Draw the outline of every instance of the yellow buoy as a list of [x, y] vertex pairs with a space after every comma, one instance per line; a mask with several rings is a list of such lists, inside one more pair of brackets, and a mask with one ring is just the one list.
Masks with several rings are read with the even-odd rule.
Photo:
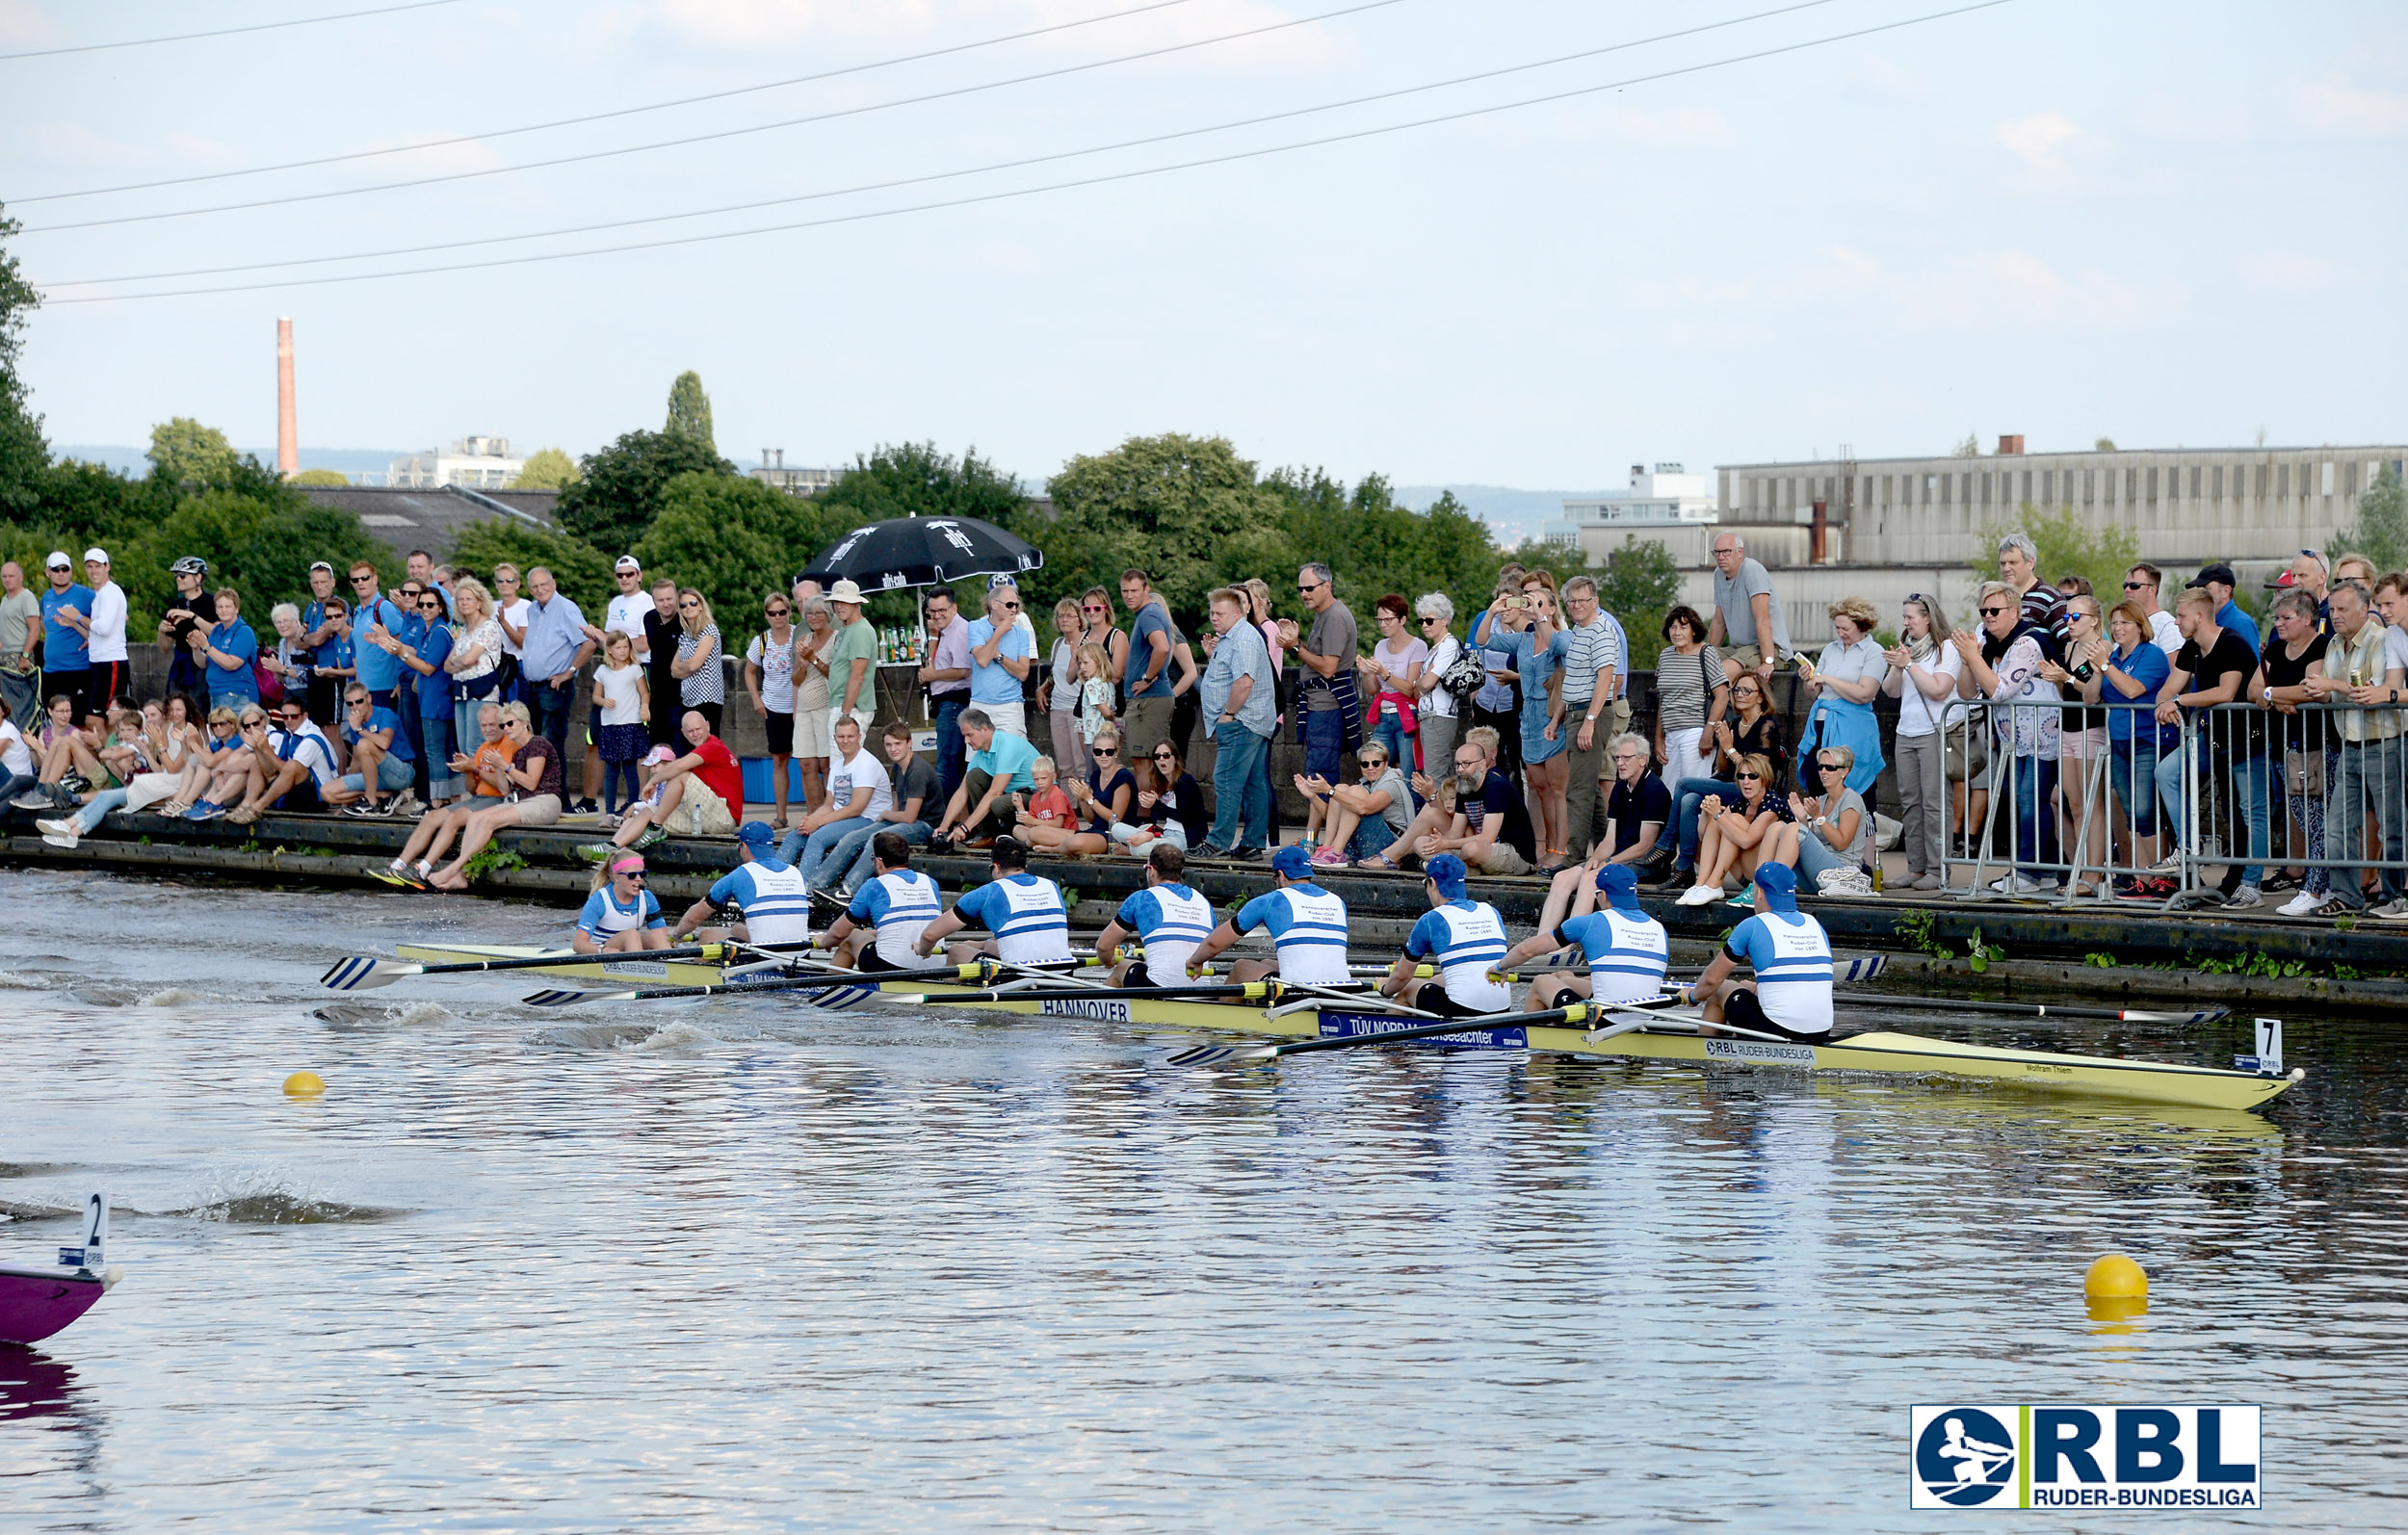
[[2148, 1280], [2144, 1269], [2137, 1262], [2120, 1254], [2108, 1254], [2099, 1258], [2088, 1267], [2084, 1282], [2084, 1296], [2093, 1299], [2145, 1300], [2148, 1290]]
[[283, 1084], [283, 1090], [289, 1097], [316, 1097], [325, 1091], [325, 1082], [315, 1072], [303, 1070], [293, 1074], [286, 1079]]

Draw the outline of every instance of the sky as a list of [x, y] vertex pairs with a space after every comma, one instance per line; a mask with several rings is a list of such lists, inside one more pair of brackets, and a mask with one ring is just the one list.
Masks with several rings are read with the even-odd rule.
[[[2395, 5], [2011, 1], [1926, 20], [1965, 0], [1716, 0], [1635, 5], [1535, 0], [1186, 0], [1102, 21], [1145, 0], [453, 0], [391, 13], [213, 39], [0, 61], [0, 205], [25, 227], [9, 244], [50, 300], [33, 319], [23, 368], [54, 443], [138, 443], [170, 415], [196, 416], [245, 444], [275, 441], [275, 321], [294, 319], [303, 443], [417, 450], [479, 431], [581, 453], [661, 420], [672, 377], [701, 373], [724, 455], [824, 465], [903, 439], [978, 452], [1032, 481], [1135, 434], [1226, 434], [1248, 458], [1409, 483], [1619, 485], [1631, 465], [1944, 453], [1970, 432], [2048, 448], [2398, 441], [2408, 247], [2408, 10]], [[0, 55], [339, 13], [396, 0], [0, 1]], [[776, 207], [403, 256], [132, 282], [106, 279], [483, 240], [782, 198]], [[540, 254], [806, 221], [820, 225], [646, 250], [305, 286], [286, 280]], [[836, 77], [535, 133], [499, 130], [833, 71]], [[400, 147], [334, 164], [83, 197], [58, 195]], [[1230, 123], [1533, 64], [1509, 74], [1232, 129]], [[734, 137], [530, 169], [527, 163], [754, 127]], [[1168, 134], [1185, 137], [1008, 169], [981, 169]], [[164, 219], [140, 216], [296, 196], [308, 200]], [[265, 283], [255, 290], [142, 299], [135, 294]], [[1119, 176], [1235, 153], [1219, 165]]]

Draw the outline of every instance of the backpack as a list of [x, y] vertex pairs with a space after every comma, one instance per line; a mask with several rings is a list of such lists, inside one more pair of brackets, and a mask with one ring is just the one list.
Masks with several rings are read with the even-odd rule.
[[1468, 716], [1473, 697], [1489, 680], [1482, 652], [1458, 640], [1458, 657], [1441, 676], [1441, 686], [1448, 694], [1458, 716]]

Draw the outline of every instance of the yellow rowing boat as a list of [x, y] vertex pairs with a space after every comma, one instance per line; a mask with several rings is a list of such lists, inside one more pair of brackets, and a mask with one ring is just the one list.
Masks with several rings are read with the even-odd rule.
[[[663, 960], [634, 952], [594, 954], [583, 962], [543, 967], [544, 976], [641, 985], [719, 986], [728, 981], [728, 966], [704, 960]], [[519, 961], [569, 956], [571, 950], [526, 946], [422, 943], [398, 945], [396, 954], [402, 960], [429, 964], [456, 964], [487, 961]]]

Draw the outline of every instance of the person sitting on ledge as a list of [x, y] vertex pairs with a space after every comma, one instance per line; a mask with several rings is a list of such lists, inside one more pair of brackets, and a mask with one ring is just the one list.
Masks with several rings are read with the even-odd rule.
[[[469, 784], [471, 793], [448, 806], [432, 811], [416, 823], [401, 853], [383, 870], [370, 870], [372, 875], [389, 884], [425, 889], [433, 865], [444, 857], [455, 839], [466, 831], [474, 815], [502, 807], [515, 786], [509, 771], [517, 750], [504, 725], [506, 705], [487, 703], [479, 711], [481, 741], [472, 756], [455, 756], [452, 767]], [[522, 823], [512, 818], [504, 824]]]
[[697, 711], [687, 711], [679, 728], [688, 747], [685, 754], [647, 769], [647, 788], [657, 784], [662, 790], [658, 805], [638, 805], [624, 817], [611, 843], [579, 847], [579, 854], [600, 862], [614, 847], [645, 849], [672, 836], [721, 837], [732, 835], [745, 801], [741, 769], [724, 742], [712, 733], [708, 716]]
[[327, 809], [324, 795], [341, 775], [332, 744], [308, 717], [303, 698], [297, 692], [281, 700], [263, 729], [245, 728], [241, 735], [252, 756], [249, 792], [225, 819], [237, 825], [252, 824], [268, 810], [280, 809], [294, 813], [311, 813]]
[[[558, 823], [564, 801], [561, 747], [534, 732], [531, 713], [523, 702], [513, 701], [501, 707], [504, 738], [514, 753], [505, 771], [509, 786], [502, 804], [470, 813], [465, 821], [453, 822], [461, 839], [458, 855], [449, 866], [425, 873], [428, 884], [436, 889], [461, 892], [469, 887], [466, 866], [501, 830], [514, 826], [546, 827]], [[430, 850], [439, 856], [439, 845]]]
[[977, 846], [1012, 831], [1016, 811], [1009, 793], [1033, 787], [1031, 768], [1039, 753], [1026, 738], [999, 730], [983, 709], [972, 707], [961, 714], [957, 722], [968, 750], [967, 768], [929, 842], [931, 852], [948, 852], [956, 838]]

